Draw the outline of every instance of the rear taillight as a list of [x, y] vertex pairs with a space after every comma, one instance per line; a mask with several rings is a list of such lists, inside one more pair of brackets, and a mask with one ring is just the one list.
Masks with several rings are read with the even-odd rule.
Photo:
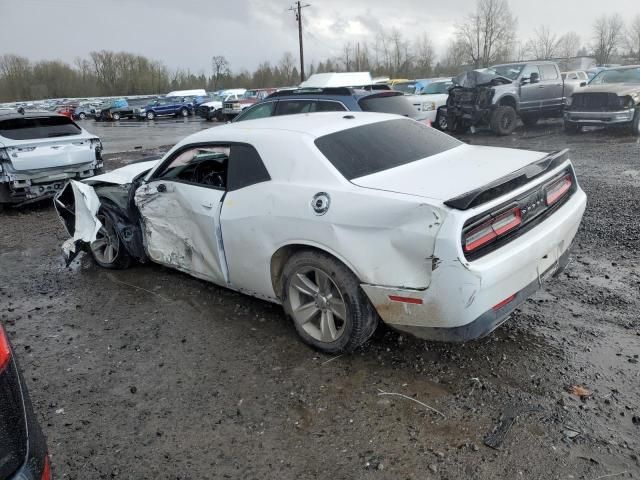
[[11, 358], [11, 352], [8, 340], [6, 333], [0, 324], [0, 372], [4, 371], [8, 364]]
[[470, 230], [464, 237], [464, 251], [468, 253], [478, 249], [492, 242], [496, 239], [506, 234], [519, 226], [522, 222], [522, 214], [519, 207], [515, 207], [503, 213], [497, 215], [493, 218]]
[[41, 480], [52, 480], [50, 463], [48, 455], [49, 454], [45, 455], [43, 472], [41, 478]]
[[570, 190], [573, 182], [572, 176], [569, 173], [558, 180], [552, 183], [547, 187], [545, 189], [546, 205], [550, 206], [554, 204], [564, 197]]

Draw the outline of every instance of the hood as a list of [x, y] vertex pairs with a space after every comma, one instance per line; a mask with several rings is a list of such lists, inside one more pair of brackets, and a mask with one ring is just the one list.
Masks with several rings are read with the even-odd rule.
[[108, 183], [122, 185], [130, 183], [139, 175], [153, 168], [161, 161], [161, 157], [152, 159], [136, 162], [104, 174], [92, 177], [85, 181], [85, 183], [93, 184], [98, 183]]
[[588, 85], [575, 91], [575, 93], [614, 93], [620, 96], [622, 96], [640, 93], [640, 84], [636, 83], [612, 83], [610, 84], [606, 84]]
[[472, 70], [463, 73], [452, 79], [454, 84], [465, 88], [471, 88], [493, 84], [507, 84], [514, 83], [509, 79], [499, 75], [491, 69], [481, 69], [479, 70]]
[[219, 101], [209, 101], [211, 102], [206, 102], [199, 105], [201, 106], [208, 107], [221, 108], [223, 102]]
[[391, 169], [352, 180], [358, 186], [419, 196], [444, 201], [484, 186], [545, 157], [547, 153], [494, 147], [462, 145], [427, 158]]

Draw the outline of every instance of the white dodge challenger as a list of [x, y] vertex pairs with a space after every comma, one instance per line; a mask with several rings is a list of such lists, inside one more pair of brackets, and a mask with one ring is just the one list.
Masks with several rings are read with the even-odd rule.
[[63, 246], [70, 259], [85, 248], [103, 268], [125, 268], [133, 262], [153, 261], [225, 287], [283, 305], [303, 340], [326, 353], [353, 349], [371, 337], [380, 319], [394, 328], [426, 339], [462, 342], [482, 337], [495, 329], [546, 280], [566, 267], [570, 247], [586, 207], [586, 196], [580, 188], [566, 151], [547, 153], [467, 145], [419, 122], [394, 115], [353, 112], [338, 112], [286, 116], [236, 123], [202, 131], [185, 138], [160, 159], [137, 163], [80, 182], [72, 181], [55, 199], [56, 208], [72, 238]]

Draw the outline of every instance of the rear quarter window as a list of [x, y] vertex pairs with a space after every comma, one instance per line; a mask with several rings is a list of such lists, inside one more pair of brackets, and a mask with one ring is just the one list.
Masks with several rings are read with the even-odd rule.
[[82, 130], [70, 118], [63, 116], [52, 116], [50, 117], [30, 117], [6, 119], [0, 121], [0, 136], [10, 139], [17, 140], [28, 140], [61, 137], [81, 134]]
[[412, 120], [406, 119], [396, 119], [370, 124], [339, 131], [316, 139], [315, 144], [322, 153], [346, 179], [351, 180], [406, 164], [438, 154], [463, 144], [450, 136]]

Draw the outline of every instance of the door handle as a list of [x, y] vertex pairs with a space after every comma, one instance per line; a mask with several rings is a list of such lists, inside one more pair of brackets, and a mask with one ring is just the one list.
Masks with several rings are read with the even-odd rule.
[[209, 209], [213, 208], [213, 203], [211, 202], [203, 202], [202, 205], [205, 208]]

